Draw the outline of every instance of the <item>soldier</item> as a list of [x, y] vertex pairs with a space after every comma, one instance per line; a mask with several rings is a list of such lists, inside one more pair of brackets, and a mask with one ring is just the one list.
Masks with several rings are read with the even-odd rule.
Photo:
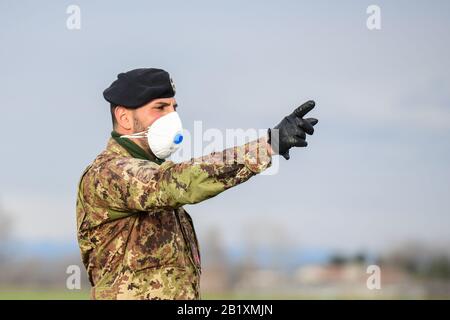
[[191, 217], [184, 209], [183, 205], [201, 202], [245, 181], [269, 167], [273, 154], [279, 154], [288, 159], [290, 147], [306, 147], [305, 133], [312, 135], [317, 119], [302, 119], [314, 106], [313, 100], [305, 103], [284, 119], [265, 136], [251, 142], [177, 164], [165, 159], [177, 149], [182, 139], [181, 123], [176, 111], [175, 88], [168, 73], [160, 69], [149, 68], [132, 70], [121, 74], [104, 92], [104, 98], [110, 103], [113, 122], [113, 130], [106, 148], [85, 170], [78, 185], [77, 206], [77, 234], [83, 262], [86, 268], [92, 288], [91, 295], [92, 299], [200, 299], [199, 286], [201, 269], [199, 247]]

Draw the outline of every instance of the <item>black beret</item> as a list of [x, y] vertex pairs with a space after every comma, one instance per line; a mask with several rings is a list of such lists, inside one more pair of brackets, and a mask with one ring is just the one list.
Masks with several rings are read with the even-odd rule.
[[141, 68], [118, 74], [117, 78], [103, 93], [104, 98], [109, 102], [113, 104], [123, 106], [129, 108], [138, 108], [154, 99], [161, 98], [167, 98], [175, 96], [175, 87], [169, 73], [161, 69], [151, 68]]

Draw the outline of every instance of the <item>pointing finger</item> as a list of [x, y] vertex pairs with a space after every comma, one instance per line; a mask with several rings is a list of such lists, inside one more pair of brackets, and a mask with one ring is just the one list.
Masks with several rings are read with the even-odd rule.
[[314, 108], [315, 104], [315, 102], [311, 100], [303, 104], [296, 109], [294, 110], [293, 114], [297, 117], [301, 118]]

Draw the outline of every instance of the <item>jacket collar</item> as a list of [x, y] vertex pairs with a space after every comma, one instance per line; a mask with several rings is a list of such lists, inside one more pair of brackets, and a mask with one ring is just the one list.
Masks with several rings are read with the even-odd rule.
[[138, 159], [147, 160], [155, 163], [160, 165], [166, 160], [157, 158], [155, 155], [146, 153], [139, 145], [127, 138], [121, 138], [120, 134], [114, 131], [111, 132], [111, 137], [108, 142], [107, 147], [107, 151], [113, 152], [121, 155], [126, 157], [130, 157]]

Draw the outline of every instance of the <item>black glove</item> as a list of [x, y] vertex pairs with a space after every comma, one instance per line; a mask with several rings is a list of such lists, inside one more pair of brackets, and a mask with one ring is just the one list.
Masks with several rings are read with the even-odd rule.
[[296, 108], [293, 113], [286, 117], [276, 126], [272, 129], [268, 129], [268, 133], [269, 137], [268, 141], [271, 145], [274, 152], [283, 156], [287, 161], [290, 158], [289, 149], [293, 147], [307, 147], [306, 134], [312, 135], [314, 131], [314, 125], [318, 123], [318, 119], [312, 118], [302, 119], [306, 114], [313, 109], [315, 105], [315, 101], [309, 101]]

